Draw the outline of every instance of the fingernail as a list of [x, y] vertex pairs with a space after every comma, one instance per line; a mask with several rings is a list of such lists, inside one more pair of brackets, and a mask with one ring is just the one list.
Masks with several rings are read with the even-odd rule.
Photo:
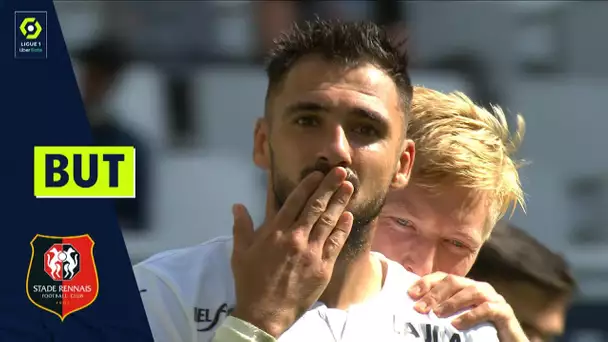
[[232, 208], [232, 211], [235, 218], [239, 218], [241, 216], [242, 212], [242, 206], [239, 204], [234, 204]]
[[418, 302], [415, 306], [417, 310], [424, 311], [426, 311], [427, 307], [427, 304], [424, 302]]
[[461, 323], [461, 319], [459, 318], [457, 318], [452, 321], [452, 325], [457, 329], [461, 329], [459, 327]]
[[411, 288], [409, 292], [411, 296], [417, 296], [419, 294], [420, 290], [421, 289], [417, 286], [415, 286]]
[[434, 310], [433, 310], [436, 316], [440, 317], [443, 311], [443, 306], [439, 305], [441, 306], [439, 306]]

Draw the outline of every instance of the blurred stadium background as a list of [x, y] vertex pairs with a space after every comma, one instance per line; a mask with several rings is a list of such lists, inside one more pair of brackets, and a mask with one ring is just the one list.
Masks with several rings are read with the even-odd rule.
[[[467, 2], [401, 2], [390, 0], [380, 2], [366, 1], [295, 2], [279, 1], [134, 1], [116, 2], [55, 1], [60, 22], [94, 130], [100, 140], [136, 145], [139, 161], [138, 199], [118, 201], [117, 206], [126, 242], [133, 263], [159, 251], [198, 243], [231, 231], [231, 206], [234, 202], [245, 203], [260, 219], [264, 203], [264, 175], [250, 163], [253, 120], [262, 114], [266, 82], [261, 57], [272, 38], [291, 21], [318, 15], [323, 18], [368, 19], [391, 26], [396, 34], [408, 35], [414, 83], [444, 91], [462, 90], [482, 104], [499, 103], [511, 113], [524, 113], [528, 128], [520, 156], [532, 163], [521, 171], [528, 200], [528, 214], [517, 212], [512, 221], [569, 259], [581, 287], [570, 313], [568, 332], [563, 341], [608, 341], [608, 328], [604, 322], [608, 309], [608, 171], [606, 98], [608, 94], [608, 45], [605, 37], [608, 30], [608, 2], [491, 1]], [[114, 83], [104, 82], [104, 74], [98, 66], [114, 66], [123, 63]], [[110, 41], [125, 48], [123, 58], [107, 47], [89, 48], [100, 41]]]

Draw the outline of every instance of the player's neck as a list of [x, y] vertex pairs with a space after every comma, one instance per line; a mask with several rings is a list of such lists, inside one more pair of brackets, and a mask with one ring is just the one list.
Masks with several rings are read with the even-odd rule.
[[343, 259], [339, 259], [335, 266], [331, 281], [319, 300], [324, 303], [327, 307], [341, 309], [345, 310], [352, 305], [362, 302], [377, 294], [381, 290], [385, 276], [385, 271], [382, 263], [377, 256], [373, 255], [370, 248], [363, 249], [355, 258]]

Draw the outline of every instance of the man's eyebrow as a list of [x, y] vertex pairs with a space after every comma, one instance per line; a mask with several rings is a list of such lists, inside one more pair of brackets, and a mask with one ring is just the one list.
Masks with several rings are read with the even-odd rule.
[[464, 242], [475, 245], [475, 247], [479, 247], [482, 245], [482, 241], [474, 236], [470, 234], [466, 233], [466, 230], [462, 231], [457, 231], [453, 236], [453, 238], [460, 240], [464, 240]]
[[303, 102], [298, 102], [288, 106], [286, 110], [286, 114], [290, 115], [305, 112], [325, 112], [329, 111], [329, 108], [321, 104], [316, 102], [311, 102], [305, 101]]
[[[305, 112], [329, 112], [330, 108], [327, 106], [320, 103], [308, 101], [303, 101], [301, 102], [297, 102], [293, 104], [288, 106], [286, 110], [286, 114], [295, 114]], [[352, 114], [360, 118], [375, 122], [384, 125], [388, 125], [387, 119], [381, 114], [376, 111], [361, 107], [353, 107], [348, 111]]]
[[377, 123], [378, 124], [388, 127], [388, 121], [386, 117], [379, 113], [375, 111], [366, 108], [358, 107], [354, 107], [349, 111], [354, 115], [360, 118]]

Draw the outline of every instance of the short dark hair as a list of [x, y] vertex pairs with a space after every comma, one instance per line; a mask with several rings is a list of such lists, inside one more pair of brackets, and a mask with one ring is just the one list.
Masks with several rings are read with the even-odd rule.
[[349, 66], [355, 66], [361, 63], [370, 63], [383, 70], [393, 79], [400, 93], [403, 104], [404, 113], [409, 116], [412, 93], [412, 86], [408, 71], [408, 58], [404, 45], [405, 41], [397, 42], [391, 40], [387, 31], [371, 22], [341, 22], [337, 20], [328, 21], [317, 18], [313, 21], [309, 21], [302, 25], [294, 23], [292, 27], [275, 40], [275, 46], [269, 53], [266, 70], [269, 81], [267, 97], [284, 79], [286, 75], [301, 57], [313, 54], [317, 54], [330, 61], [334, 61]]
[[491, 283], [495, 281], [525, 281], [541, 287], [549, 293], [570, 295], [576, 289], [576, 282], [566, 261], [563, 257], [555, 253], [521, 229], [511, 224], [500, 221], [494, 229], [490, 238], [483, 246], [473, 267], [467, 276], [473, 279]]

